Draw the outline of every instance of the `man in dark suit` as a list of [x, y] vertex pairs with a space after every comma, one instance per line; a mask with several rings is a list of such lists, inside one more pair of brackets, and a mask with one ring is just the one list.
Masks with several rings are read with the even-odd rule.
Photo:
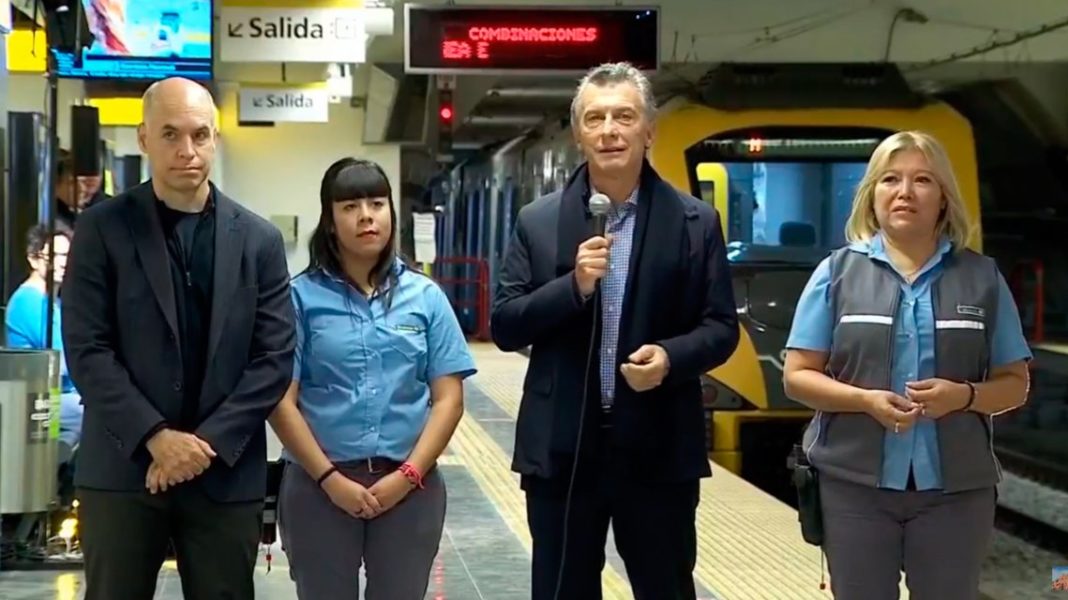
[[70, 371], [85, 405], [82, 439], [76, 474], [87, 580], [86, 600], [150, 600], [170, 540], [174, 542], [185, 599], [253, 599], [253, 580], [266, 482], [266, 419], [290, 384], [295, 334], [284, 246], [278, 230], [219, 191], [208, 179], [217, 139], [214, 104], [208, 91], [192, 81], [174, 78], [155, 83], [146, 91], [138, 142], [152, 165], [152, 179], [81, 214], [75, 234], [63, 290], [64, 306], [63, 333]]
[[[654, 101], [648, 80], [636, 68], [623, 63], [602, 65], [583, 78], [572, 106], [572, 128], [587, 161], [574, 172], [564, 189], [538, 199], [520, 210], [493, 306], [492, 336], [503, 351], [532, 347], [517, 426], [513, 468], [521, 474], [533, 543], [533, 600], [601, 598], [600, 577], [609, 522], [636, 599], [695, 599], [692, 573], [696, 559], [695, 510], [699, 500], [699, 479], [710, 476], [699, 375], [725, 362], [737, 345], [739, 330], [719, 217], [712, 207], [668, 185], [644, 159], [653, 138]], [[593, 193], [606, 194], [611, 201], [605, 236], [595, 235], [588, 203]]]

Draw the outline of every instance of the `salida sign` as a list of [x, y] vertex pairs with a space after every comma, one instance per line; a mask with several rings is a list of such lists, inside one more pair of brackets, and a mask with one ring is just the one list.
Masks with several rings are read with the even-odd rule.
[[367, 34], [362, 10], [350, 8], [253, 8], [224, 6], [221, 12], [221, 60], [228, 62], [321, 62], [360, 63], [365, 60]]
[[228, 23], [227, 36], [232, 38], [301, 39], [323, 39], [327, 37], [341, 39], [357, 40], [361, 32], [356, 22], [344, 19], [338, 19], [325, 25], [310, 21], [307, 17], [296, 19], [286, 16], [280, 18], [276, 21], [269, 21], [257, 16], [248, 20], [247, 30], [243, 22]]
[[279, 87], [265, 86], [242, 86], [239, 95], [239, 117], [241, 121], [250, 122], [328, 122], [329, 116], [328, 91], [324, 83], [315, 85]]

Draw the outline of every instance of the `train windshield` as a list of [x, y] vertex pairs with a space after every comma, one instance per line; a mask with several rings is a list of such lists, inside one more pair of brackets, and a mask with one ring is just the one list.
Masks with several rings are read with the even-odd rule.
[[782, 127], [728, 132], [708, 138], [687, 151], [692, 192], [715, 206], [726, 223], [728, 258], [734, 263], [795, 263], [801, 265], [815, 265], [831, 250], [845, 244], [844, 227], [850, 213], [854, 194], [874, 147], [892, 132], [881, 130], [831, 127], [789, 128]]

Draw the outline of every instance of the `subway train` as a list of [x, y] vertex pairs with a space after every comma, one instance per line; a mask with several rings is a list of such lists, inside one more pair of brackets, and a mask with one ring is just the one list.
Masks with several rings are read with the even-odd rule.
[[[894, 131], [917, 129], [934, 134], [947, 148], [968, 209], [975, 223], [980, 223], [975, 143], [970, 122], [948, 105], [930, 98], [888, 107], [715, 107], [688, 94], [664, 102], [658, 111], [656, 138], [647, 158], [667, 181], [716, 207], [721, 218], [742, 333], [738, 348], [726, 363], [706, 374], [704, 384], [710, 459], [751, 481], [766, 481], [773, 494], [790, 497], [784, 460], [812, 413], [785, 396], [781, 380], [786, 341], [796, 302], [813, 269], [831, 250], [844, 244], [844, 226], [851, 208], [854, 190], [876, 145]], [[562, 185], [582, 157], [566, 124], [557, 128], [513, 139], [455, 167], [437, 193], [439, 275], [470, 329], [486, 336], [488, 324], [479, 322], [507, 246], [519, 208]], [[980, 251], [981, 235], [972, 244]]]

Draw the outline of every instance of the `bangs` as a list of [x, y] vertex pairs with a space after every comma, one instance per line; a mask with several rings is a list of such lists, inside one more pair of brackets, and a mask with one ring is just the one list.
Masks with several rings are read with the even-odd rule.
[[367, 164], [356, 164], [344, 168], [337, 175], [329, 192], [330, 198], [333, 202], [370, 198], [384, 198], [391, 199], [391, 191], [389, 183], [384, 174], [375, 166]]

